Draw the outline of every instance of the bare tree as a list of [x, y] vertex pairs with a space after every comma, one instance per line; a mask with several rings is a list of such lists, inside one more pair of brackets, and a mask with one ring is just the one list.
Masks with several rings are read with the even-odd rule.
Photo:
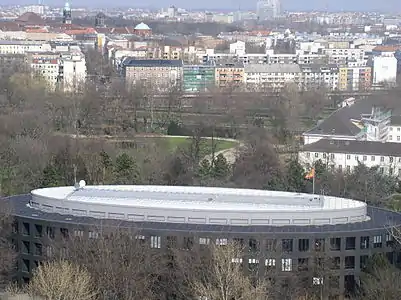
[[99, 298], [109, 300], [161, 299], [157, 294], [160, 283], [159, 281], [163, 267], [162, 256], [158, 247], [160, 247], [160, 241], [148, 240], [137, 230], [122, 229], [118, 227], [96, 226], [89, 231], [89, 237], [80, 237], [80, 231], [78, 230], [71, 234], [72, 236], [62, 241], [55, 242], [54, 247], [56, 256], [83, 267], [87, 270], [92, 277], [93, 283], [97, 290]]
[[28, 287], [29, 293], [34, 296], [38, 296], [46, 300], [89, 300], [96, 299], [96, 294], [91, 276], [88, 271], [84, 268], [66, 261], [58, 260], [57, 261], [45, 262], [35, 269], [31, 280]]
[[9, 203], [4, 199], [0, 199], [0, 285], [3, 286], [11, 280], [10, 275], [16, 262], [16, 253], [13, 246], [9, 241], [10, 235], [12, 231], [12, 227], [13, 219], [11, 213], [12, 209]]
[[267, 282], [263, 280], [252, 281], [251, 277], [247, 276], [244, 272], [244, 267], [242, 263], [242, 258], [244, 255], [244, 248], [240, 243], [234, 242], [230, 242], [225, 245], [210, 244], [207, 249], [201, 250], [193, 255], [192, 260], [184, 256], [177, 259], [178, 268], [183, 272], [185, 280], [184, 281], [189, 288], [189, 292], [192, 298], [205, 299], [228, 300], [234, 299], [239, 300], [247, 300], [251, 299], [260, 300], [264, 300], [271, 299], [270, 296]]

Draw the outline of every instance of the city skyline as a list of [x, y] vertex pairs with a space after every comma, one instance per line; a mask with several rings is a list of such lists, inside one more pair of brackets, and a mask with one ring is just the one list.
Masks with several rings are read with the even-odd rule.
[[[256, 9], [257, 1], [224, 0], [217, 2], [209, 0], [195, 3], [188, 5], [188, 1], [180, 0], [167, 1], [161, 0], [154, 0], [150, 1], [144, 0], [136, 1], [134, 5], [130, 5], [130, 3], [124, 0], [115, 0], [112, 4], [106, 0], [83, 0], [78, 2], [71, 1], [72, 7], [80, 7], [85, 6], [102, 8], [119, 6], [124, 7], [143, 7], [156, 8], [167, 7], [171, 5], [184, 8], [191, 9], [237, 9], [240, 7], [245, 10], [252, 10]], [[327, 0], [323, 1], [317, 0], [307, 0], [303, 1], [295, 0], [281, 0], [283, 10], [298, 11], [308, 11], [312, 10], [325, 11], [369, 11], [392, 12], [401, 12], [401, 3], [396, 0], [388, 0], [383, 3], [371, 0], [367, 1], [357, 0], [358, 1], [335, 0]], [[38, 4], [38, 1], [20, 0], [5, 0], [2, 5], [27, 5]], [[41, 0], [42, 4], [54, 6], [64, 6], [64, 0]]]

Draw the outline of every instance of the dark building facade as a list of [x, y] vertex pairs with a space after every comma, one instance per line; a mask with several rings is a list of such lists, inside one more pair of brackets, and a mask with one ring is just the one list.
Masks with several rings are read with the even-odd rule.
[[[227, 244], [231, 239], [242, 243], [250, 250], [240, 259], [242, 263], [257, 271], [260, 276], [271, 276], [272, 272], [278, 276], [284, 276], [307, 270], [312, 268], [316, 258], [329, 258], [333, 263], [331, 267], [331, 299], [342, 299], [343, 295], [353, 291], [359, 282], [359, 277], [369, 258], [376, 253], [384, 253], [391, 263], [397, 264], [401, 263], [401, 257], [390, 230], [401, 225], [401, 216], [397, 213], [376, 208], [368, 207], [369, 221], [349, 224], [314, 226], [243, 226], [142, 222], [119, 221], [119, 226], [140, 228], [141, 235], [152, 248], [161, 250], [167, 246], [167, 241], [173, 238], [183, 247], [197, 247], [211, 243], [222, 245]], [[7, 201], [12, 205], [16, 220], [13, 230], [13, 241], [19, 253], [16, 277], [19, 282], [28, 282], [33, 269], [52, 251], [50, 241], [61, 237], [72, 236], [82, 236], [88, 238], [95, 238], [99, 234], [96, 230], [101, 222], [106, 222], [90, 217], [79, 217], [46, 212], [33, 209], [27, 205], [31, 199], [30, 195], [9, 197]]]

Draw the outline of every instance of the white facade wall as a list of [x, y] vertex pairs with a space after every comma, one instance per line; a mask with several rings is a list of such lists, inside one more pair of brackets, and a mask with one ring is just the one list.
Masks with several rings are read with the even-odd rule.
[[245, 53], [245, 46], [246, 46], [245, 42], [239, 41], [236, 42], [231, 44], [230, 45], [230, 52], [231, 54], [244, 55]]
[[[388, 134], [387, 139], [388, 142], [397, 143], [401, 143], [401, 125], [397, 125], [399, 126], [391, 126], [390, 125]], [[400, 151], [401, 153], [401, 148]]]
[[379, 172], [384, 174], [393, 175], [401, 177], [401, 151], [398, 157], [393, 157], [378, 155], [373, 155], [348, 152], [350, 153], [341, 153], [319, 152], [299, 151], [299, 161], [306, 167], [312, 165], [319, 160], [326, 164], [330, 167], [345, 171], [351, 172], [360, 162], [368, 167], [379, 167]]
[[86, 65], [85, 56], [78, 54], [74, 55], [71, 55], [71, 57], [64, 58], [62, 59], [63, 71], [63, 85], [65, 91], [73, 91], [81, 85], [85, 81], [86, 77]]
[[382, 56], [374, 57], [373, 60], [373, 84], [388, 83], [393, 84], [396, 82], [397, 70], [397, 59], [393, 56], [395, 55], [392, 55], [388, 56]]
[[44, 52], [51, 51], [51, 47], [50, 44], [42, 43], [22, 43], [17, 41], [14, 43], [10, 41], [8, 41], [5, 43], [0, 42], [0, 54], [25, 54], [28, 52]]

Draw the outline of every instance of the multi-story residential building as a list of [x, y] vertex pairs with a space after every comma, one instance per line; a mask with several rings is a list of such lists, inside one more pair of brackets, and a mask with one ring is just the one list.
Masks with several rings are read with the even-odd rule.
[[257, 3], [257, 7], [256, 12], [258, 19], [262, 21], [265, 20], [271, 20], [276, 18], [280, 15], [281, 11], [281, 5], [280, 0], [259, 0]]
[[235, 87], [241, 87], [244, 82], [244, 64], [241, 62], [221, 62], [216, 64], [215, 71], [215, 83], [218, 88]]
[[183, 82], [182, 89], [184, 93], [192, 93], [205, 92], [209, 90], [210, 88], [215, 86], [215, 65], [183, 65]]
[[182, 60], [143, 59], [141, 60], [127, 57], [122, 64], [122, 73], [125, 78], [127, 85], [131, 86], [138, 84], [143, 84], [157, 90], [166, 91], [173, 86], [181, 86], [183, 68], [183, 64]]
[[365, 57], [365, 52], [363, 49], [355, 48], [324, 48], [326, 49], [322, 49], [322, 54], [327, 55], [330, 63], [342, 65], [347, 63], [348, 61], [353, 60], [363, 60]]
[[372, 68], [365, 66], [357, 66], [355, 67], [340, 67], [339, 72], [339, 78], [338, 89], [341, 91], [361, 91], [370, 90], [372, 83]]
[[319, 160], [330, 167], [349, 172], [354, 168], [360, 164], [364, 164], [368, 167], [378, 167], [380, 173], [401, 177], [401, 158], [400, 145], [397, 143], [384, 143], [375, 141], [343, 140], [322, 139], [317, 142], [311, 144], [305, 145], [299, 153], [299, 161], [306, 166], [310, 166]]
[[296, 64], [246, 64], [245, 67], [245, 84], [248, 89], [259, 89], [280, 90], [290, 83], [295, 84], [299, 86], [301, 77], [302, 75], [300, 66]]
[[308, 90], [316, 88], [324, 87], [328, 89], [333, 91], [338, 89], [339, 73], [339, 68], [335, 65], [320, 65], [316, 64], [310, 65], [305, 64], [300, 66], [302, 72], [302, 76], [300, 80], [302, 90], [303, 89]]
[[72, 51], [61, 53], [60, 76], [60, 80], [62, 84], [63, 90], [71, 92], [75, 91], [83, 84], [85, 80], [87, 75], [86, 62], [84, 54], [80, 51], [76, 50]]
[[59, 88], [65, 91], [76, 91], [78, 87], [84, 83], [87, 74], [86, 69], [86, 62], [85, 57], [81, 51], [77, 50], [71, 50], [73, 51], [61, 52], [56, 52], [52, 51], [46, 52], [28, 52], [26, 61], [33, 71], [45, 79], [50, 89], [54, 89]]
[[37, 41], [27, 41], [7, 40], [4, 40], [0, 41], [0, 54], [24, 54], [28, 52], [42, 52], [51, 51], [51, 46], [50, 44]]
[[55, 89], [61, 81], [60, 74], [60, 69], [61, 61], [59, 53], [52, 52], [34, 52], [28, 53], [27, 57], [27, 61], [32, 70], [36, 75], [40, 76], [45, 79], [50, 89]]
[[383, 52], [380, 56], [376, 56], [372, 58], [371, 65], [373, 68], [373, 85], [377, 86], [378, 85], [383, 84], [393, 86], [396, 84], [397, 70], [397, 59], [394, 55], [394, 52]]

